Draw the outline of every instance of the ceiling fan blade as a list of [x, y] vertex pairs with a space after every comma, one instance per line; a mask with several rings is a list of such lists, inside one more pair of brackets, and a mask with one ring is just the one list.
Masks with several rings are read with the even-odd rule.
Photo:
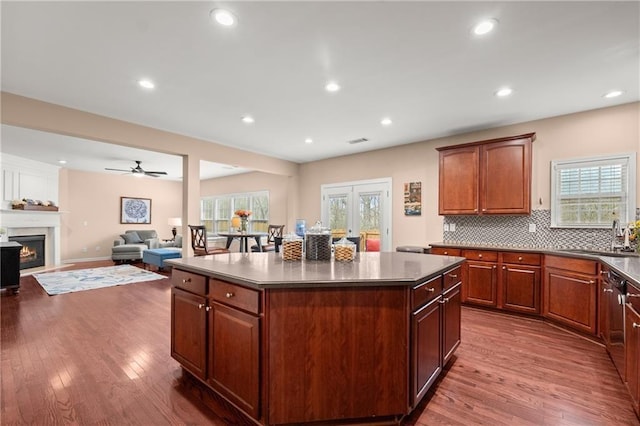
[[167, 174], [167, 172], [161, 171], [146, 171], [143, 173], [148, 174], [165, 175]]
[[160, 176], [157, 174], [152, 173], [148, 172], [145, 172], [144, 175], [146, 176], [155, 177], [153, 178], [157, 178]]
[[118, 169], [110, 168], [105, 168], [105, 170], [116, 171], [127, 172], [131, 172], [131, 170]]

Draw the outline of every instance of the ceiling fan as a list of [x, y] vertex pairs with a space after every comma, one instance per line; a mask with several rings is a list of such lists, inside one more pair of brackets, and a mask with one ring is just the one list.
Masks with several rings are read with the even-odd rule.
[[141, 166], [141, 161], [135, 160], [136, 167], [131, 167], [130, 170], [119, 169], [109, 168], [105, 168], [105, 170], [116, 171], [127, 172], [131, 173], [135, 175], [144, 175], [154, 177], [158, 177], [161, 175], [167, 175], [167, 172], [161, 171], [148, 171], [144, 170]]

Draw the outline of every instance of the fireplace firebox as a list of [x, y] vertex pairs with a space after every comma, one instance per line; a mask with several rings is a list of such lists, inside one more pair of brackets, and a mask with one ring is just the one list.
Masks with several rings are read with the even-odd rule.
[[19, 258], [20, 260], [20, 270], [43, 266], [45, 265], [45, 235], [30, 235], [26, 236], [15, 236], [9, 237], [9, 241], [14, 241], [19, 243], [23, 246], [20, 252]]

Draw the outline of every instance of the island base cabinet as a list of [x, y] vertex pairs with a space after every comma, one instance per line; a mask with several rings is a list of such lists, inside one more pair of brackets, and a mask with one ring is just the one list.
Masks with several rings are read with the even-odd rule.
[[412, 369], [413, 373], [412, 382], [412, 406], [414, 407], [421, 399], [436, 379], [441, 371], [442, 367], [441, 324], [441, 306], [442, 298], [438, 297], [420, 309], [412, 315]]
[[206, 298], [172, 287], [171, 302], [171, 355], [195, 376], [204, 380], [206, 370]]
[[637, 415], [640, 416], [640, 315], [629, 302], [625, 308], [625, 319], [626, 323], [625, 328], [625, 352], [625, 378], [626, 384], [632, 400], [634, 409]]
[[461, 289], [462, 283], [457, 284], [445, 292], [441, 301], [442, 307], [442, 317], [443, 321], [442, 326], [443, 333], [442, 340], [443, 344], [442, 357], [442, 368], [446, 365], [452, 357], [454, 353], [461, 341]]
[[258, 418], [260, 413], [259, 353], [260, 347], [260, 318], [214, 302], [209, 313], [209, 321], [210, 327], [207, 383], [254, 418]]
[[267, 334], [269, 343], [267, 375], [267, 416], [269, 424], [299, 424], [307, 422], [326, 422], [337, 419], [362, 419], [363, 424], [386, 417], [406, 415], [409, 404], [408, 349], [409, 298], [407, 288], [397, 287], [270, 289], [266, 295]]

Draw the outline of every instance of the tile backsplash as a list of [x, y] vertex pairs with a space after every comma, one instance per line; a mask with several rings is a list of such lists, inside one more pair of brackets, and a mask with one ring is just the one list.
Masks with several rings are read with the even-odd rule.
[[[445, 229], [454, 226], [455, 230], [443, 231], [443, 241], [447, 243], [472, 243], [513, 247], [550, 248], [581, 248], [603, 250], [611, 248], [612, 236], [612, 229], [564, 228], [551, 228], [551, 210], [533, 210], [530, 216], [502, 216], [498, 215], [486, 216], [444, 216]], [[535, 226], [535, 232], [529, 232], [531, 224]], [[636, 217], [640, 218], [640, 209], [636, 210]]]

